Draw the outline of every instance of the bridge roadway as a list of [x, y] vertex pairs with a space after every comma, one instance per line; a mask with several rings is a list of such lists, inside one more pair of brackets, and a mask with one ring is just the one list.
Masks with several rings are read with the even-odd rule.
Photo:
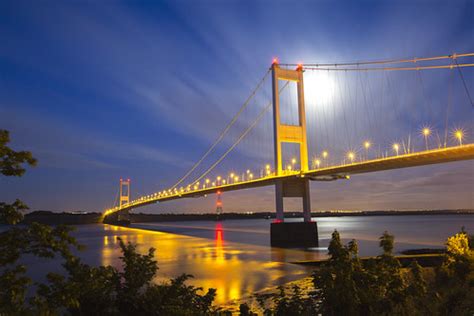
[[271, 185], [278, 181], [296, 181], [302, 178], [308, 178], [315, 181], [327, 181], [348, 178], [350, 175], [380, 171], [435, 164], [474, 159], [474, 144], [467, 144], [459, 146], [428, 150], [414, 153], [404, 154], [382, 158], [351, 163], [335, 166], [331, 166], [310, 170], [306, 172], [294, 171], [283, 171], [283, 175], [271, 175], [256, 179], [192, 190], [186, 190], [175, 193], [169, 193], [165, 195], [154, 194], [140, 198], [124, 206], [120, 209], [117, 207], [107, 210], [104, 215], [108, 215], [120, 211], [125, 211], [155, 203], [165, 201], [191, 197], [199, 197], [214, 193], [218, 191], [224, 192], [259, 187]]

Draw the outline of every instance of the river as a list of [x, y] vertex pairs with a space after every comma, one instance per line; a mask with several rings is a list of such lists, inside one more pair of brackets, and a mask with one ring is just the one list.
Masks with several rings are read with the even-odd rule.
[[[447, 238], [460, 230], [463, 225], [468, 232], [474, 232], [474, 215], [411, 215], [409, 216], [353, 216], [313, 218], [318, 224], [320, 248], [300, 249], [287, 249], [273, 248], [269, 246], [269, 232], [270, 220], [228, 220], [220, 222], [208, 221], [149, 223], [135, 223], [128, 228], [97, 224], [77, 226], [73, 234], [86, 249], [78, 253], [85, 263], [96, 265], [112, 265], [120, 268], [120, 251], [118, 246], [117, 237], [138, 244], [138, 250], [143, 253], [150, 247], [155, 247], [159, 268], [156, 281], [160, 282], [183, 273], [195, 275], [190, 283], [206, 289], [210, 287], [217, 288], [216, 304], [221, 304], [246, 297], [256, 292], [307, 276], [311, 273], [310, 268], [291, 262], [325, 258], [331, 234], [337, 228], [345, 242], [353, 238], [359, 242], [360, 255], [366, 256], [379, 254], [378, 239], [383, 232], [387, 231], [395, 236], [395, 251], [419, 248], [441, 248]], [[44, 280], [45, 272], [56, 269], [60, 259], [47, 260], [32, 258], [26, 258], [29, 274], [36, 280]]]

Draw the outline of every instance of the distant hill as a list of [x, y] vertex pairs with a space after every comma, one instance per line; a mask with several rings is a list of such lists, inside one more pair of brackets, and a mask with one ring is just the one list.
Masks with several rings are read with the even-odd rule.
[[[65, 224], [69, 225], [88, 224], [101, 223], [103, 218], [101, 213], [73, 212], [74, 213], [38, 210], [25, 215], [24, 223], [29, 223], [36, 222], [53, 225]], [[474, 215], [474, 210], [468, 209], [462, 209], [458, 210], [426, 210], [404, 211], [390, 210], [368, 211], [350, 211], [340, 210], [312, 212], [312, 217], [331, 217], [354, 216], [384, 216], [429, 215]], [[214, 213], [204, 213], [198, 214], [194, 213], [188, 214], [168, 213], [154, 214], [136, 213], [132, 212], [130, 218], [132, 222], [154, 222], [183, 221], [216, 220], [218, 216]], [[239, 219], [272, 219], [276, 216], [274, 212], [253, 212], [237, 213], [234, 212], [230, 213], [223, 213], [218, 218], [224, 220]], [[302, 218], [302, 213], [300, 212], [285, 211], [285, 218]]]

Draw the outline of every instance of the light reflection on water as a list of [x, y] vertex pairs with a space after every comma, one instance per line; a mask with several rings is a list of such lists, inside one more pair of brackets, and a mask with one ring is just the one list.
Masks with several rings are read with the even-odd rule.
[[[283, 284], [309, 274], [309, 268], [289, 263], [288, 259], [309, 259], [310, 252], [306, 252], [301, 250], [281, 249], [225, 241], [226, 233], [221, 223], [214, 223], [214, 238], [210, 239], [160, 232], [143, 230], [136, 228], [127, 228], [104, 225], [103, 228], [105, 232], [102, 255], [102, 265], [108, 265], [119, 266], [119, 253], [117, 236], [125, 242], [137, 243], [139, 252], [145, 252], [150, 246], [156, 249], [155, 254], [159, 267], [156, 282], [164, 281], [183, 273], [191, 274], [196, 277], [189, 282], [204, 289], [217, 288], [216, 304], [221, 304], [240, 298], [267, 287]], [[311, 258], [317, 258], [324, 255], [324, 253], [314, 252]]]
[[[196, 276], [190, 282], [194, 285], [205, 288], [217, 288], [216, 304], [221, 304], [250, 295], [256, 291], [275, 286], [309, 275], [310, 269], [290, 262], [325, 258], [330, 236], [334, 229], [338, 230], [345, 242], [353, 238], [358, 239], [361, 256], [379, 255], [378, 238], [386, 230], [395, 235], [395, 251], [406, 249], [432, 247], [442, 247], [447, 237], [457, 233], [463, 225], [468, 232], [474, 232], [474, 215], [455, 215], [417, 216], [405, 216], [329, 217], [317, 219], [321, 249], [283, 249], [270, 247], [269, 220], [229, 220], [221, 222], [207, 221], [155, 223], [135, 223], [129, 228], [97, 224], [93, 225], [78, 225], [73, 235], [77, 238], [78, 242], [86, 246], [86, 250], [77, 253], [85, 263], [92, 265], [110, 265], [120, 268], [120, 251], [117, 238], [138, 244], [138, 250], [143, 254], [151, 247], [157, 248], [155, 254], [159, 268], [156, 281], [161, 282], [184, 273]], [[34, 258], [27, 258], [24, 263], [29, 267], [28, 274], [36, 281], [44, 281], [45, 272], [61, 270], [59, 259], [50, 260]]]

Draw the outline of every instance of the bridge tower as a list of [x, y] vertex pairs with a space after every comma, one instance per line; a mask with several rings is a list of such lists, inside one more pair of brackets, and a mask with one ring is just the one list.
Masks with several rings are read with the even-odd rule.
[[[303, 74], [303, 69], [299, 65], [296, 70], [284, 69], [280, 68], [276, 60], [272, 65], [273, 117], [274, 137], [274, 159], [276, 175], [283, 175], [282, 156], [282, 143], [294, 143], [299, 144], [300, 160], [300, 167], [302, 172], [308, 171], [308, 154], [304, 93]], [[309, 179], [301, 177], [296, 177], [292, 180], [278, 181], [275, 185], [276, 211], [276, 220], [271, 227], [271, 241], [272, 245], [283, 246], [287, 245], [308, 246], [317, 246], [318, 244], [316, 223], [311, 222], [311, 212]], [[297, 87], [298, 121], [298, 125], [289, 125], [281, 123], [280, 110], [279, 81], [288, 81], [295, 82]], [[284, 197], [298, 197], [302, 198], [304, 223], [284, 223]]]
[[119, 207], [121, 208], [123, 204], [126, 204], [130, 202], [130, 179], [124, 180], [121, 177], [120, 181], [119, 198]]
[[[119, 206], [121, 209], [124, 204], [128, 204], [130, 201], [130, 179], [125, 180], [121, 178], [120, 180], [119, 197]], [[127, 211], [119, 211], [118, 214], [118, 219], [117, 217], [118, 222], [130, 223], [130, 217], [128, 209]]]

